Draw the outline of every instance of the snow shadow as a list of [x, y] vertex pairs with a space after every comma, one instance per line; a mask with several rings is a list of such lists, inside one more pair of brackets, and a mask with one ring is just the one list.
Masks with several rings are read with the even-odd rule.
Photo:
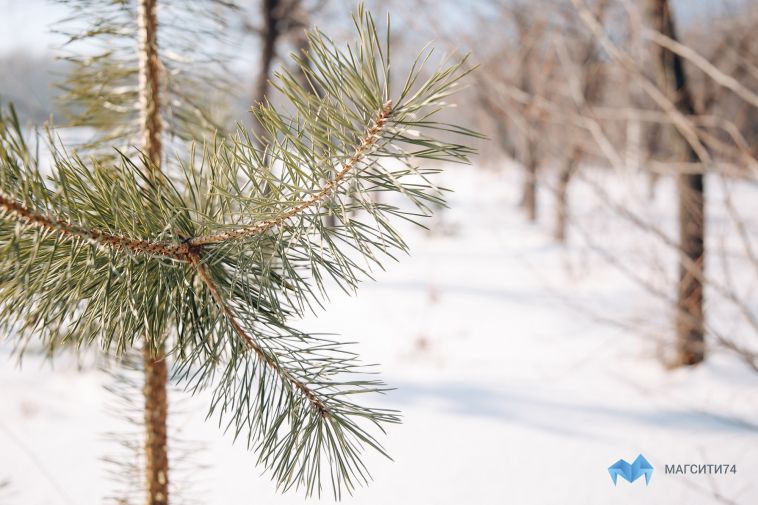
[[[396, 389], [388, 395], [393, 405], [401, 409], [421, 405], [425, 407], [465, 416], [475, 416], [563, 435], [592, 438], [605, 437], [615, 438], [622, 425], [636, 425], [647, 428], [683, 431], [721, 432], [758, 435], [758, 423], [718, 413], [677, 407], [672, 405], [662, 406], [660, 398], [646, 405], [636, 396], [633, 401], [635, 406], [615, 404], [588, 403], [584, 400], [571, 401], [565, 397], [565, 392], [556, 391], [554, 395], [546, 396], [545, 391], [532, 395], [519, 394], [512, 391], [449, 382], [434, 385], [415, 383], [391, 382]], [[614, 398], [623, 402], [623, 392]]]

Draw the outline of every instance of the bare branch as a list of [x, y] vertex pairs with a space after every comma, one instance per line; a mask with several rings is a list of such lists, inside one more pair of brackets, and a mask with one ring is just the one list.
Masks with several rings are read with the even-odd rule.
[[710, 77], [713, 81], [726, 88], [732, 91], [746, 102], [754, 107], [758, 108], [758, 95], [744, 86], [737, 80], [721, 71], [711, 63], [704, 57], [691, 48], [655, 30], [648, 29], [644, 33], [655, 43], [677, 54], [683, 58], [689, 61]]

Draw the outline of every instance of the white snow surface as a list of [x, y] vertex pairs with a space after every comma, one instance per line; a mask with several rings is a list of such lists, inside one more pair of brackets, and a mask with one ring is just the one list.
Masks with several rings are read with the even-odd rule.
[[[758, 375], [731, 352], [712, 346], [706, 363], [696, 368], [669, 370], [661, 363], [661, 348], [673, 339], [671, 309], [595, 251], [600, 246], [673, 295], [677, 256], [605, 207], [588, 185], [577, 180], [571, 195], [575, 226], [565, 247], [552, 240], [552, 195], [543, 190], [540, 222], [529, 225], [518, 208], [519, 180], [516, 170], [452, 166], [443, 177], [444, 185], [455, 190], [449, 197], [450, 208], [430, 222], [431, 232], [407, 229], [411, 252], [364, 284], [355, 297], [335, 292], [323, 312], [302, 322], [302, 329], [338, 333], [345, 341], [354, 341], [365, 362], [380, 363], [382, 376], [395, 390], [377, 400], [379, 405], [402, 409], [404, 424], [391, 428], [383, 440], [394, 462], [371, 453], [366, 457], [374, 482], [342, 501], [346, 504], [452, 505], [475, 504], [758, 504]], [[7, 350], [0, 355], [0, 484], [0, 503], [30, 505], [99, 504], [113, 487], [99, 459], [113, 449], [103, 435], [120, 423], [105, 411], [107, 376], [95, 370], [79, 370], [64, 358], [52, 364], [30, 355], [18, 368]], [[201, 441], [206, 448], [193, 456], [206, 467], [188, 475], [202, 490], [197, 502], [212, 505], [303, 503], [301, 492], [276, 493], [275, 485], [254, 465], [255, 457], [204, 419], [207, 398], [188, 399], [172, 422], [186, 438]], [[673, 237], [676, 223], [673, 183], [661, 181], [654, 201], [646, 199], [644, 178], [632, 175], [619, 184], [619, 174], [599, 174], [596, 179], [626, 205], [647, 216]], [[739, 255], [739, 245], [723, 209], [719, 182], [714, 182], [709, 200], [708, 245]], [[730, 305], [708, 291], [709, 324], [749, 346], [756, 338]], [[621, 458], [631, 462], [641, 452], [654, 467], [652, 481], [612, 484], [607, 468]], [[722, 280], [736, 279], [754, 311], [755, 271], [737, 256], [729, 270], [712, 258], [707, 267]], [[666, 464], [735, 464], [736, 475], [666, 475]], [[741, 184], [736, 193], [742, 215], [758, 216], [758, 190]]]

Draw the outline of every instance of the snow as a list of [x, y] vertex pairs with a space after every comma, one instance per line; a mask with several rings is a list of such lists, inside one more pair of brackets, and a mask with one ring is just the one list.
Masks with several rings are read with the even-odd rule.
[[[513, 169], [453, 167], [444, 175], [444, 185], [454, 188], [449, 209], [434, 221], [432, 232], [410, 231], [411, 255], [381, 271], [352, 298], [335, 292], [324, 313], [303, 322], [301, 328], [338, 333], [356, 344], [365, 361], [381, 363], [382, 377], [396, 389], [378, 400], [383, 406], [402, 409], [404, 424], [390, 428], [385, 444], [394, 461], [372, 455], [367, 458], [375, 482], [342, 501], [348, 504], [662, 504], [757, 503], [758, 488], [758, 375], [731, 353], [714, 347], [706, 364], [693, 369], [667, 370], [660, 358], [673, 334], [667, 306], [597, 253], [598, 244], [635, 268], [642, 278], [671, 292], [676, 271], [674, 254], [601, 204], [591, 186], [579, 180], [572, 190], [572, 213], [577, 224], [566, 247], [552, 241], [551, 195], [543, 191], [540, 223], [529, 225], [517, 207], [520, 180]], [[10, 358], [1, 360], [2, 404], [0, 411], [0, 480], [11, 484], [0, 492], [1, 503], [32, 505], [96, 503], [112, 488], [98, 459], [112, 449], [102, 437], [117, 421], [103, 411], [107, 395], [100, 386], [108, 381], [100, 371], [79, 371], [62, 360], [52, 370], [38, 358], [28, 357], [20, 370]], [[204, 399], [188, 399], [174, 420], [188, 438], [204, 442], [196, 463], [209, 466], [190, 476], [204, 488], [199, 503], [225, 505], [253, 503], [284, 504], [304, 502], [299, 493], [277, 494], [273, 483], [254, 466], [254, 457], [219, 433], [214, 423], [204, 423]], [[647, 199], [644, 178], [631, 174], [623, 184], [617, 174], [598, 173], [592, 179], [675, 237], [675, 212], [672, 183], [661, 180], [654, 203]], [[709, 203], [709, 241], [731, 252], [731, 278], [715, 254], [708, 266], [725, 283], [735, 279], [750, 301], [755, 273], [739, 256], [738, 241], [725, 216], [716, 182]], [[731, 305], [709, 291], [709, 323], [737, 339], [754, 339]], [[655, 467], [649, 487], [642, 480], [613, 486], [607, 468], [621, 458], [631, 462], [641, 452]], [[665, 464], [736, 464], [736, 475], [665, 475]], [[758, 201], [754, 188], [740, 184], [736, 196], [744, 215], [754, 216]]]

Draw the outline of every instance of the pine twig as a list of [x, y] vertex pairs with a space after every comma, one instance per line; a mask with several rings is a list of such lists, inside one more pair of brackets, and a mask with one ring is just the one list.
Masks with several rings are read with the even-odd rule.
[[102, 230], [86, 228], [80, 225], [69, 223], [63, 220], [55, 219], [33, 211], [18, 202], [14, 199], [0, 193], [0, 213], [13, 218], [18, 222], [58, 235], [65, 239], [88, 241], [102, 248], [118, 251], [128, 250], [136, 254], [146, 255], [152, 257], [167, 257], [190, 262], [190, 247], [186, 244], [174, 244], [162, 242], [155, 242], [143, 239], [136, 239], [110, 233]]
[[225, 302], [217, 286], [210, 277], [201, 261], [199, 255], [192, 254], [192, 265], [197, 271], [199, 277], [206, 286], [219, 309], [237, 334], [248, 348], [253, 351], [256, 355], [286, 383], [290, 384], [302, 393], [320, 416], [325, 418], [329, 416], [329, 409], [307, 385], [292, 375], [279, 365], [277, 361], [261, 347], [254, 337], [245, 331], [231, 307]]
[[317, 193], [305, 201], [275, 219], [261, 221], [252, 225], [227, 232], [193, 239], [188, 242], [193, 246], [202, 246], [220, 243], [235, 239], [259, 235], [273, 228], [282, 224], [288, 220], [322, 201], [333, 193], [348, 174], [365, 156], [368, 151], [376, 142], [392, 112], [393, 104], [391, 100], [386, 102], [374, 122], [368, 129], [364, 138], [356, 148], [353, 155], [343, 166], [336, 176], [331, 180]]

